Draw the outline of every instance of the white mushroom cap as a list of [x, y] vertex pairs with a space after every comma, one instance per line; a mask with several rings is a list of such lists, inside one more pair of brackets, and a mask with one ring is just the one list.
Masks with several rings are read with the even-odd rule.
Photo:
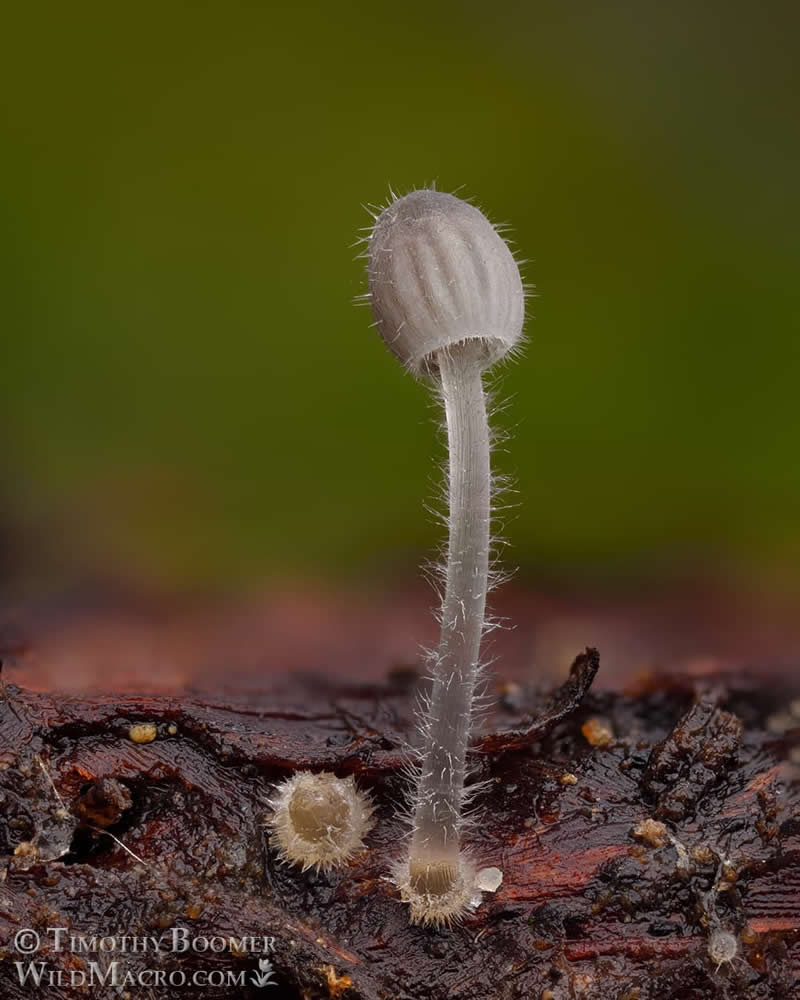
[[416, 375], [436, 371], [436, 352], [462, 342], [477, 339], [485, 345], [487, 367], [513, 349], [520, 341], [524, 317], [524, 290], [517, 264], [502, 236], [476, 207], [448, 193], [420, 189], [394, 201], [379, 215], [368, 242], [368, 276], [371, 305], [381, 337], [398, 359]]

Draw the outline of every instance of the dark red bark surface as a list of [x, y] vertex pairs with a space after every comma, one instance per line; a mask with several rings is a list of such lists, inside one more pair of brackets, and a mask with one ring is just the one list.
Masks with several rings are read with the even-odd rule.
[[[406, 747], [412, 736], [416, 677], [402, 670], [383, 683], [344, 687], [337, 681], [298, 679], [268, 693], [220, 697], [147, 695], [61, 696], [8, 686], [0, 706], [0, 878], [0, 995], [5, 1000], [60, 998], [318, 998], [415, 1000], [509, 998], [613, 1000], [796, 999], [800, 964], [800, 720], [791, 713], [792, 680], [652, 678], [627, 695], [588, 690], [598, 664], [591, 653], [579, 659], [563, 689], [552, 696], [501, 683], [476, 744], [475, 780], [485, 782], [467, 840], [479, 864], [501, 868], [504, 882], [459, 926], [442, 931], [413, 927], [385, 874], [402, 850]], [[278, 862], [264, 823], [274, 782], [303, 767], [353, 775], [374, 795], [378, 817], [364, 852], [342, 871], [306, 874]], [[117, 954], [121, 972], [218, 970], [244, 973], [249, 986], [70, 986], [64, 976], [111, 957], [54, 950], [50, 926], [85, 937], [158, 936], [182, 926], [195, 938], [273, 936], [274, 985], [251, 985], [261, 954]], [[62, 974], [62, 986], [20, 984], [17, 964], [35, 960]], [[737, 951], [732, 961], [719, 964], [709, 952], [715, 931], [733, 934]], [[14, 936], [28, 927], [40, 934], [42, 949], [34, 956], [21, 955]], [[151, 743], [131, 739], [136, 724], [155, 727]]]

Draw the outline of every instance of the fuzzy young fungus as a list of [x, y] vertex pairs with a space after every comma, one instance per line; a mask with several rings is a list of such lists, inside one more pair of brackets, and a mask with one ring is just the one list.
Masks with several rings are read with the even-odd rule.
[[524, 317], [524, 292], [518, 267], [505, 241], [477, 208], [449, 194], [420, 189], [392, 202], [377, 218], [367, 244], [369, 296], [378, 331], [391, 351], [414, 375], [431, 377], [440, 393], [446, 417], [449, 452], [448, 486], [449, 526], [439, 647], [434, 661], [432, 694], [421, 718], [422, 748], [414, 798], [412, 832], [408, 857], [394, 873], [414, 922], [447, 924], [467, 910], [475, 894], [475, 869], [461, 848], [465, 773], [489, 577], [491, 502], [490, 440], [482, 372], [519, 345]]
[[715, 965], [718, 973], [722, 965], [733, 962], [738, 952], [738, 943], [736, 938], [732, 933], [718, 928], [711, 934], [708, 944], [708, 953], [711, 960]]
[[324, 870], [342, 866], [364, 847], [363, 838], [372, 826], [373, 807], [367, 794], [357, 788], [352, 777], [340, 778], [329, 772], [299, 772], [279, 785], [275, 795], [270, 801], [273, 810], [269, 823], [276, 839], [282, 859], [303, 869], [315, 868]]

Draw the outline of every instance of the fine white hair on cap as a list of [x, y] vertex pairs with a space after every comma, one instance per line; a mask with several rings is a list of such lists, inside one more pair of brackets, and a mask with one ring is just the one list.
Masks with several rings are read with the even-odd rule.
[[436, 370], [436, 352], [467, 340], [478, 340], [484, 345], [486, 367], [508, 354], [520, 341], [523, 326], [525, 294], [517, 263], [503, 238], [478, 208], [452, 195], [434, 190], [416, 190], [392, 202], [377, 218], [367, 245], [369, 296], [379, 333], [391, 351], [414, 375], [426, 374]]
[[344, 866], [359, 852], [364, 849], [363, 838], [373, 826], [373, 807], [369, 796], [357, 787], [352, 776], [341, 778], [329, 772], [314, 773], [301, 771], [288, 778], [278, 786], [270, 803], [273, 811], [268, 823], [274, 835], [281, 860], [305, 869], [327, 870]]

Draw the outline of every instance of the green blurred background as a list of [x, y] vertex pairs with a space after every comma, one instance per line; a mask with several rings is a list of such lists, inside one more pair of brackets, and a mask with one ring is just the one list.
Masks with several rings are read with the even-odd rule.
[[504, 373], [501, 394], [510, 404], [496, 419], [513, 433], [498, 465], [516, 478], [518, 508], [504, 528], [523, 579], [643, 580], [692, 573], [800, 587], [800, 295], [798, 4], [615, 2], [270, 4], [229, 2], [18, 4], [7, 13], [0, 43], [3, 121], [1, 158], [0, 501], [4, 585], [33, 579], [60, 586], [110, 569], [156, 586], [225, 588], [293, 576], [406, 578], [440, 536], [422, 503], [432, 497], [441, 448], [426, 391], [399, 370], [352, 299], [365, 288], [354, 242], [369, 218], [362, 206], [429, 182], [473, 196], [494, 221], [510, 222], [527, 280], [535, 284], [525, 358]]

